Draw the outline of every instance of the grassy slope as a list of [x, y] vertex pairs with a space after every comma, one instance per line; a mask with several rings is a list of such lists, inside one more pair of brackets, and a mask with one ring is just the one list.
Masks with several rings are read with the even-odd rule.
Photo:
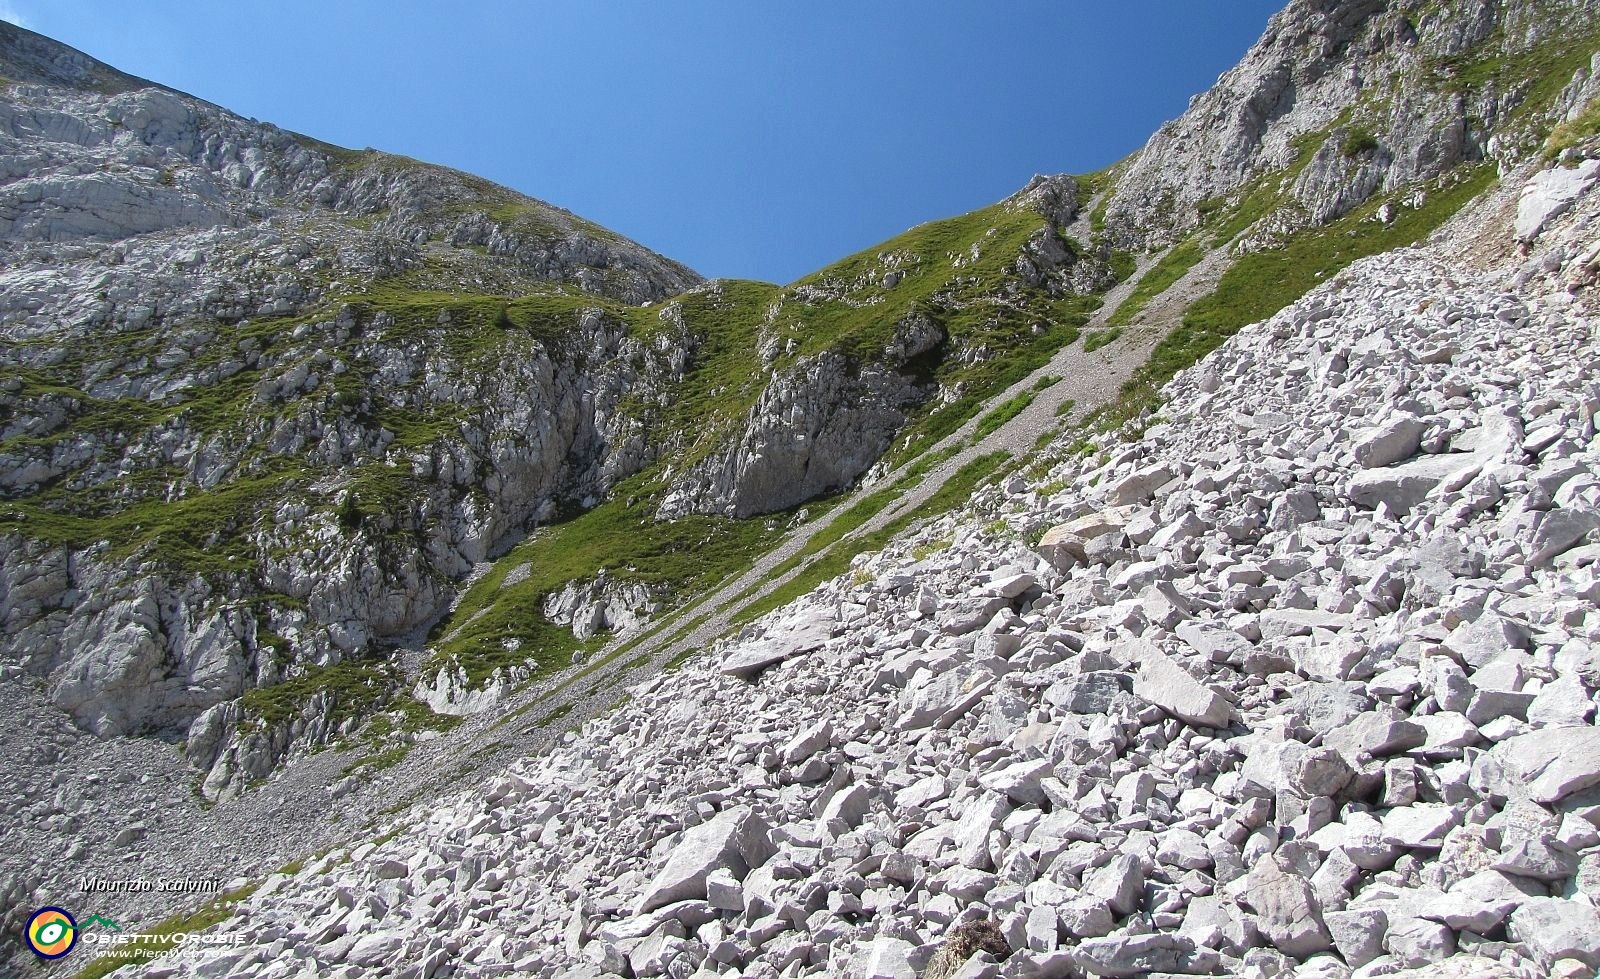
[[[1305, 229], [1290, 236], [1280, 248], [1243, 255], [1225, 273], [1215, 289], [1191, 305], [1179, 326], [1158, 342], [1148, 361], [1124, 384], [1118, 399], [1090, 414], [1091, 423], [1114, 428], [1151, 411], [1158, 402], [1158, 389], [1176, 374], [1192, 365], [1244, 326], [1271, 316], [1360, 258], [1409, 245], [1424, 238], [1495, 181], [1492, 164], [1458, 168], [1430, 189], [1422, 208], [1404, 207], [1399, 193], [1378, 197], [1325, 226]], [[1395, 219], [1387, 225], [1375, 219], [1376, 212], [1385, 202], [1395, 206]]]
[[[735, 624], [749, 622], [798, 598], [825, 582], [846, 572], [855, 556], [881, 549], [915, 522], [937, 517], [967, 502], [980, 485], [992, 481], [1005, 471], [1012, 458], [1008, 452], [998, 451], [978, 457], [961, 468], [921, 506], [897, 517], [883, 527], [868, 534], [846, 539], [840, 534], [835, 544], [807, 549], [813, 552], [820, 551], [822, 555], [792, 579], [743, 609], [735, 618]], [[866, 514], [851, 529], [865, 522]]]
[[[541, 614], [545, 598], [571, 581], [591, 579], [604, 572], [610, 580], [636, 582], [649, 587], [662, 601], [673, 605], [739, 570], [782, 535], [778, 518], [737, 519], [696, 515], [672, 521], [658, 521], [653, 516], [658, 499], [653, 495], [635, 496], [636, 480], [619, 487], [613, 497], [581, 515], [538, 531], [496, 563], [493, 570], [469, 589], [456, 613], [441, 626], [434, 667], [460, 662], [472, 683], [480, 683], [498, 667], [518, 665], [532, 659], [541, 673], [564, 665], [574, 651], [593, 645], [578, 642], [569, 629], [547, 623]], [[522, 567], [527, 575], [507, 586], [507, 575]]]
[[[952, 338], [946, 349], [988, 350], [981, 358], [928, 357], [908, 368], [958, 395], [913, 417], [893, 458], [907, 462], [973, 416], [989, 398], [1044, 363], [1055, 350], [1071, 341], [1098, 301], [1092, 297], [1058, 297], [1022, 287], [1009, 270], [1024, 244], [1045, 222], [1030, 209], [1004, 204], [917, 228], [785, 287], [731, 280], [674, 299], [697, 346], [685, 378], [650, 422], [653, 436], [683, 439], [669, 461], [680, 471], [720, 449], [743, 422], [769, 377], [756, 351], [761, 337], [776, 337], [780, 352], [769, 369], [778, 373], [802, 359], [831, 349], [862, 365], [882, 359], [902, 319], [919, 314], [942, 324]], [[653, 516], [664, 490], [662, 469], [652, 468], [629, 481], [597, 508], [540, 531], [505, 556], [468, 592], [456, 613], [440, 625], [433, 670], [457, 662], [475, 684], [500, 667], [532, 665], [538, 674], [560, 668], [584, 645], [540, 617], [545, 598], [571, 580], [591, 579], [603, 568], [611, 581], [637, 581], [653, 588], [669, 608], [679, 606], [740, 571], [782, 537], [789, 515], [741, 520], [701, 516], [660, 523]], [[856, 504], [836, 529], [841, 535], [891, 500], [882, 491]], [[525, 567], [526, 576], [505, 587], [510, 571]], [[634, 325], [646, 333], [658, 328], [646, 320]], [[901, 274], [898, 283], [883, 277], [891, 269]], [[832, 534], [806, 552], [836, 539]]]

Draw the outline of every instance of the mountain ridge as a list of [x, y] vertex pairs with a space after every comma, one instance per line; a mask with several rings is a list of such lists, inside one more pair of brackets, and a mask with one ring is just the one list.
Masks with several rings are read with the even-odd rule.
[[[448, 786], [425, 770], [453, 750], [492, 759], [594, 715], [564, 689], [612, 703], [624, 683], [705, 641], [703, 599], [803, 526], [810, 534], [726, 608], [746, 641], [773, 627], [750, 619], [781, 599], [853, 578], [859, 561], [918, 525], [896, 502], [916, 491], [934, 521], [976, 486], [1024, 487], [1054, 450], [1125, 455], [1108, 441], [1159, 428], [1160, 387], [1247, 323], [1263, 319], [1360, 258], [1423, 238], [1499, 177], [1488, 157], [1515, 171], [1548, 150], [1540, 133], [1578, 113], [1597, 81], [1578, 56], [1589, 35], [1562, 29], [1592, 4], [1503, 3], [1475, 21], [1461, 4], [1292, 3], [1269, 27], [1265, 48], [1304, 18], [1352, 46], [1419, 65], [1395, 18], [1418, 14], [1417, 44], [1472, 36], [1449, 57], [1538, 54], [1509, 68], [1453, 64], [1528, 128], [1482, 138], [1481, 153], [1388, 181], [1411, 135], [1455, 131], [1466, 99], [1361, 132], [1357, 116], [1305, 108], [1316, 123], [1273, 130], [1293, 158], [1227, 188], [1182, 184], [1176, 222], [1154, 217], [1142, 158], [1182, 158], [1161, 140], [1104, 174], [1039, 178], [1003, 203], [910, 230], [787, 286], [715, 280], [672, 291], [673, 263], [640, 266], [644, 279], [610, 276], [607, 235], [572, 220], [568, 251], [542, 244], [540, 218], [469, 178], [391, 157], [361, 157], [356, 178], [331, 177], [311, 205], [361, 213], [300, 255], [306, 224], [226, 226], [235, 214], [170, 216], [178, 223], [117, 242], [50, 242], [48, 215], [3, 238], [7, 254], [24, 260], [0, 275], [0, 330], [24, 340], [4, 369], [0, 581], [7, 631], [5, 680], [35, 718], [63, 708], [103, 736], [156, 733], [184, 746], [187, 776], [143, 753], [167, 794], [195, 787], [237, 829], [269, 805], [294, 807], [296, 831], [327, 840], [319, 802], [350, 817]], [[140, 289], [79, 308], [66, 339], [97, 338], [97, 349], [70, 349], [31, 302], [83, 270], [83, 283], [120, 267], [133, 276], [187, 253], [162, 236], [201, 235], [163, 295], [139, 312]], [[235, 233], [269, 260], [236, 265], [339, 275], [306, 291], [221, 292], [192, 304]], [[139, 189], [161, 196], [166, 158], [139, 155], [185, 138], [189, 107], [137, 100], [111, 108], [137, 110]], [[1085, 388], [1105, 403], [1068, 404], [1044, 365], [1106, 374]], [[42, 884], [38, 864], [8, 867], [7, 908]], [[0, 157], [36, 137], [7, 101]], [[254, 877], [298, 850], [276, 837], [240, 873]], [[1245, 68], [1191, 105], [1198, 126]], [[173, 168], [175, 193], [208, 187], [183, 166]], [[270, 168], [233, 170], [272, 183], [298, 187]], [[1495, 23], [1522, 26], [1508, 49]], [[93, 121], [103, 102], [73, 109]]]

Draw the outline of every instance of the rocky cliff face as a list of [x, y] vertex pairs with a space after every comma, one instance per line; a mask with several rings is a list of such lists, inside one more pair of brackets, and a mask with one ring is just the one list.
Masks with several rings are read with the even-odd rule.
[[[916, 410], [937, 397], [954, 400], [965, 388], [958, 370], [1006, 359], [1008, 352], [985, 344], [991, 338], [953, 326], [978, 314], [997, 324], [1008, 304], [1040, 319], [1066, 319], [1048, 300], [1092, 297], [1117, 283], [1106, 253], [1088, 253], [1067, 234], [1079, 211], [1079, 187], [1074, 177], [1040, 177], [965, 229], [960, 237], [937, 235], [937, 249], [918, 242], [892, 241], [819, 272], [778, 295], [764, 308], [756, 342], [765, 379], [758, 396], [706, 457], [674, 470], [670, 492], [659, 507], [664, 519], [700, 512], [742, 517], [782, 510], [849, 486], [881, 459]], [[858, 333], [808, 355], [806, 334], [839, 319], [858, 319]], [[1037, 318], [1025, 328], [1042, 333]]]
[[[595, 496], [649, 460], [633, 420], [615, 410], [620, 397], [672, 381], [674, 355], [639, 343], [599, 316], [577, 315], [570, 333], [545, 345], [512, 331], [486, 353], [445, 353], [450, 323], [430, 325], [434, 339], [397, 340], [392, 316], [347, 308], [334, 320], [306, 322], [235, 363], [247, 397], [238, 417], [220, 421], [180, 400], [145, 430], [101, 440], [75, 431], [69, 450], [51, 439], [30, 439], [11, 472], [29, 476], [8, 532], [1, 589], [8, 627], [0, 651], [25, 672], [47, 682], [57, 703], [88, 728], [107, 736], [187, 726], [200, 711], [285, 678], [304, 665], [329, 665], [426, 622], [448, 602], [454, 584], [500, 537], [576, 496]], [[76, 504], [107, 513], [109, 525], [55, 511]], [[409, 433], [397, 419], [432, 419], [437, 432]], [[138, 383], [131, 366], [116, 383]]]
[[[734, 443], [679, 478], [672, 493], [663, 500], [659, 513], [667, 520], [697, 511], [740, 517], [786, 509], [826, 493], [846, 489], [879, 458], [907, 419], [907, 410], [927, 399], [932, 391], [897, 370], [905, 366], [907, 356], [862, 369], [837, 352], [829, 352], [807, 360], [772, 378], [748, 413]], [[927, 351], [923, 343], [917, 342], [910, 357]]]
[[[410, 638], [448, 609], [460, 581], [531, 527], [591, 510], [627, 479], [627, 517], [553, 555], [534, 547], [513, 560], [566, 569], [561, 579], [485, 597], [446, 625], [425, 676], [386, 681], [454, 714], [494, 704], [484, 691], [523, 681], [573, 654], [526, 623], [563, 629], [582, 646], [685, 598], [704, 575], [692, 562], [640, 571], [675, 535], [661, 525], [694, 518], [698, 545], [753, 539], [739, 521], [795, 507], [914, 457], [1067, 342], [1141, 249], [1270, 251], [1338, 220], [1397, 225], [1484, 186], [1482, 159], [1509, 165], [1535, 151], [1544, 131], [1594, 93], [1592, 2], [1465, 4], [1307, 2], [1288, 6], [1242, 63], [1128, 163], [1094, 179], [1040, 178], [1000, 205], [916, 229], [786, 287], [711, 282], [575, 216], [468, 176], [384, 154], [335, 149], [123, 74], [33, 34], [0, 25], [0, 328], [10, 342], [0, 357], [0, 613], [7, 625], [0, 655], [84, 727], [105, 736], [160, 731], [185, 737], [191, 759], [231, 793], [269, 769], [290, 745], [308, 747], [334, 731], [339, 691], [310, 688], [284, 730], [255, 730], [251, 692], [280, 687]], [[605, 573], [635, 602], [597, 597]], [[1350, 261], [1337, 250], [1309, 282]]]
[[250, 690], [363, 652], [432, 618], [448, 601], [454, 582], [500, 538], [567, 501], [594, 498], [650, 460], [636, 421], [616, 411], [619, 400], [672, 384], [682, 375], [687, 339], [663, 333], [645, 345], [610, 310], [659, 298], [699, 283], [695, 274], [570, 214], [463, 174], [377, 153], [339, 150], [122, 74], [48, 40], [0, 23], [0, 328], [8, 342], [0, 356], [0, 562], [1, 658], [40, 683], [79, 723], [103, 736], [195, 727], [192, 760], [204, 767], [216, 746], [206, 712]]
[[[1276, 218], [1278, 232], [1327, 223], [1377, 194], [1435, 179], [1466, 162], [1515, 159], [1537, 145], [1550, 119], [1591, 98], [1597, 88], [1590, 62], [1599, 8], [1585, 0], [1435, 3], [1418, 0], [1297, 0], [1273, 17], [1261, 41], [1208, 92], [1195, 97], [1185, 115], [1163, 126], [1121, 172], [1103, 215], [1108, 235], [1122, 247], [1158, 247], [1180, 240], [1211, 215], [1249, 196], [1269, 173], [1284, 181], [1288, 205]], [[1553, 91], [1539, 76], [1567, 62]]]
[[[386, 835], [268, 879], [237, 924], [248, 946], [148, 970], [216, 976], [412, 968], [423, 974], [980, 976], [1181, 974], [1582, 976], [1600, 964], [1596, 629], [1595, 230], [1600, 224], [1592, 3], [1304, 2], [1291, 3], [1247, 59], [1125, 166], [1086, 179], [1041, 178], [1007, 202], [904, 234], [785, 288], [694, 277], [577, 219], [445, 170], [313, 144], [120, 74], [47, 41], [5, 28], [0, 320], [0, 691], [11, 731], [43, 732], [0, 771], [37, 846], [0, 856], [0, 918], [46, 902], [67, 867], [121, 867], [147, 831], [185, 857], [183, 776], [131, 784], [125, 758], [156, 771], [171, 753], [148, 739], [96, 743], [79, 731], [176, 734], [229, 828], [285, 805], [319, 811], [372, 771], [326, 756], [283, 771], [283, 758], [341, 738], [402, 750], [459, 722], [463, 758], [497, 728], [466, 715], [724, 575], [780, 537], [783, 520], [743, 520], [911, 460], [1068, 342], [1139, 248], [1243, 256], [1209, 298], [1269, 293], [1282, 302], [1185, 322], [1151, 359], [1167, 375], [1258, 319], [1160, 392], [1162, 418], [1140, 417], [1136, 443], [1086, 427], [980, 495], [975, 513], [941, 519], [679, 672], [634, 689], [627, 705], [477, 790], [413, 808]], [[461, 580], [474, 581], [428, 644], [387, 660], [371, 653], [442, 612]], [[1502, 175], [1507, 182], [1425, 251], [1376, 252], [1418, 240]], [[117, 775], [94, 793], [60, 781], [60, 759], [84, 755]], [[284, 858], [282, 835], [237, 865], [259, 876]], [[491, 567], [496, 543], [540, 528]], [[272, 775], [271, 798], [231, 798]]]

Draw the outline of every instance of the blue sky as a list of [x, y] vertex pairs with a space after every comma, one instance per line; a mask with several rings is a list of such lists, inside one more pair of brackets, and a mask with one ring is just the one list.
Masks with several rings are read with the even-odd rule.
[[968, 0], [499, 0], [461, 0], [448, 6], [411, 0], [0, 0], [0, 16], [64, 41], [114, 65], [250, 115], [345, 146], [369, 146], [467, 170], [565, 207], [711, 275], [786, 282], [918, 223], [982, 207], [1015, 191], [1035, 172], [1088, 172], [1123, 158], [1239, 59], [1283, 0]]

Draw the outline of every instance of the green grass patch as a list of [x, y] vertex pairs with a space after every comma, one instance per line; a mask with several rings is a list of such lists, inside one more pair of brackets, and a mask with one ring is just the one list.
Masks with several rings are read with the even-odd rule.
[[1116, 163], [1097, 171], [1076, 177], [1080, 203], [1086, 206], [1099, 197], [1090, 214], [1091, 239], [1102, 238], [1109, 202], [1115, 192], [1116, 184], [1124, 167], [1138, 155], [1136, 151]]
[[1205, 255], [1207, 250], [1198, 238], [1189, 238], [1169, 249], [1138, 281], [1129, 295], [1107, 319], [1107, 325], [1114, 328], [1126, 325], [1154, 299], [1163, 293], [1192, 269]]
[[379, 339], [427, 341], [431, 346], [454, 359], [470, 363], [488, 361], [515, 347], [525, 347], [530, 340], [554, 349], [573, 334], [585, 312], [595, 309], [617, 321], [629, 322], [639, 315], [635, 308], [559, 285], [550, 285], [539, 292], [518, 298], [418, 288], [409, 277], [403, 276], [377, 281], [351, 301], [365, 311], [388, 313], [394, 322]]
[[408, 737], [421, 732], [435, 732], [442, 733], [453, 729], [463, 723], [464, 718], [457, 715], [435, 713], [427, 704], [402, 691], [390, 702], [383, 705], [383, 712], [374, 717], [365, 732], [366, 739], [376, 747], [394, 737]]
[[[1376, 198], [1326, 226], [1303, 229], [1281, 248], [1244, 255], [1224, 274], [1215, 290], [1189, 307], [1181, 325], [1159, 342], [1148, 361], [1124, 384], [1117, 399], [1093, 412], [1085, 422], [1103, 431], [1123, 427], [1148, 413], [1158, 402], [1158, 390], [1169, 378], [1197, 362], [1245, 325], [1266, 319], [1360, 258], [1409, 245], [1424, 238], [1495, 181], [1494, 164], [1481, 164], [1456, 170], [1428, 189], [1424, 206], [1414, 209], [1398, 204], [1413, 191], [1409, 188], [1381, 199]], [[1394, 218], [1388, 225], [1374, 219], [1377, 210], [1386, 202], [1396, 204]], [[1130, 435], [1142, 434], [1142, 427], [1128, 431]]]
[[1122, 326], [1115, 326], [1108, 329], [1092, 331], [1084, 338], [1084, 351], [1090, 353], [1094, 352], [1120, 338], [1122, 331]]
[[557, 723], [572, 710], [573, 704], [569, 702], [558, 706], [539, 719], [534, 725], [539, 728], [547, 728]]
[[[610, 499], [592, 509], [539, 530], [497, 562], [493, 570], [470, 588], [455, 612], [439, 626], [436, 651], [427, 672], [458, 663], [474, 685], [484, 681], [498, 668], [529, 664], [541, 675], [568, 666], [574, 651], [594, 652], [604, 645], [604, 636], [580, 643], [569, 628], [548, 623], [543, 616], [545, 598], [572, 581], [591, 581], [603, 571], [609, 580], [646, 586], [668, 608], [747, 565], [783, 535], [783, 515], [745, 519], [693, 515], [670, 521], [654, 519], [660, 496], [639, 477], [621, 484]], [[526, 565], [529, 571], [522, 579], [506, 585], [510, 571]]]
[[1172, 258], [1174, 263], [1190, 262], [1170, 280], [1174, 282], [1210, 248], [1224, 247], [1275, 210], [1290, 204], [1290, 189], [1334, 131], [1347, 124], [1356, 110], [1352, 107], [1345, 110], [1324, 129], [1299, 134], [1291, 142], [1296, 151], [1295, 159], [1286, 167], [1264, 174], [1227, 197], [1202, 201], [1196, 206], [1203, 220], [1200, 231], [1203, 238], [1189, 239], [1201, 253], [1196, 255], [1180, 254]]
[[1600, 29], [1592, 24], [1582, 24], [1571, 30], [1556, 29], [1549, 32], [1546, 40], [1526, 50], [1507, 51], [1509, 40], [1502, 30], [1482, 44], [1459, 54], [1434, 60], [1428, 66], [1433, 75], [1434, 83], [1450, 91], [1469, 96], [1490, 92], [1502, 93], [1522, 88], [1522, 99], [1507, 121], [1515, 121], [1548, 109], [1578, 71], [1587, 65], [1600, 38]]
[[1357, 159], [1378, 149], [1379, 141], [1372, 131], [1364, 126], [1357, 126], [1348, 129], [1340, 145], [1341, 154], [1347, 159]]
[[1545, 145], [1544, 153], [1546, 160], [1554, 160], [1566, 149], [1600, 137], [1600, 98], [1589, 101], [1576, 117], [1561, 122], [1554, 128]]
[[954, 443], [926, 453], [902, 470], [901, 479], [907, 481], [907, 486], [913, 481], [918, 481], [933, 469], [960, 454], [964, 447], [963, 443]]
[[[624, 410], [649, 422], [648, 434], [682, 437], [684, 445], [674, 455], [673, 464], [684, 471], [725, 446], [731, 434], [741, 425], [771, 378], [760, 359], [758, 344], [767, 309], [780, 298], [781, 288], [765, 283], [741, 280], [720, 280], [712, 287], [684, 295], [673, 301], [692, 339], [693, 351], [684, 378], [672, 389], [666, 405], [624, 404]], [[674, 328], [656, 309], [637, 332], [647, 342]], [[672, 337], [663, 337], [663, 342], [677, 344]]]
[[[834, 348], [860, 361], [876, 360], [889, 344], [902, 317], [918, 311], [938, 319], [952, 298], [995, 295], [1012, 277], [1010, 266], [1033, 234], [1046, 226], [1045, 218], [1031, 208], [1001, 203], [956, 217], [929, 222], [840, 261], [797, 282], [795, 286], [825, 289], [837, 299], [815, 303], [791, 289], [774, 325], [800, 339], [799, 356]], [[886, 290], [882, 284], [885, 254], [901, 255], [899, 283]]]
[[974, 441], [982, 440], [992, 434], [1005, 424], [1015, 418], [1030, 406], [1036, 398], [1035, 392], [1028, 391], [1009, 399], [982, 417], [974, 430]]
[[249, 718], [241, 724], [259, 727], [282, 724], [301, 714], [315, 697], [324, 696], [330, 698], [329, 722], [335, 728], [352, 717], [369, 713], [385, 700], [395, 687], [395, 679], [385, 665], [372, 662], [347, 661], [330, 666], [313, 668], [277, 684], [247, 691], [240, 703]]
[[1298, 232], [1281, 248], [1242, 255], [1222, 277], [1214, 291], [1196, 302], [1186, 314], [1173, 351], [1158, 351], [1157, 358], [1175, 353], [1185, 367], [1244, 325], [1266, 319], [1358, 259], [1420, 241], [1495, 181], [1494, 167], [1482, 164], [1456, 172], [1440, 186], [1429, 187], [1427, 200], [1421, 208], [1395, 207], [1396, 218], [1387, 225], [1373, 218], [1382, 202], [1372, 201], [1327, 226]]
[[[1020, 283], [1013, 265], [1031, 237], [1048, 226], [1044, 218], [1029, 207], [1003, 203], [964, 215], [919, 226], [800, 280], [762, 308], [770, 329], [787, 352], [776, 366], [781, 369], [787, 359], [833, 350], [859, 365], [882, 361], [904, 323], [922, 319], [942, 325], [949, 340], [900, 368], [914, 377], [960, 393], [956, 398], [915, 412], [886, 459], [891, 467], [918, 455], [968, 422], [989, 400], [1046, 363], [1051, 355], [1073, 341], [1101, 301], [1093, 296], [1057, 295]], [[1063, 241], [1064, 246], [1078, 252], [1076, 244]]]
[[766, 578], [751, 585], [734, 598], [731, 604], [738, 605], [759, 591], [768, 582], [780, 578], [802, 565], [813, 556], [826, 550], [842, 538], [858, 529], [888, 507], [902, 498], [903, 494], [920, 480], [923, 474], [908, 474], [889, 486], [867, 495], [834, 518], [828, 525], [815, 532], [798, 551], [772, 569]]
[[1076, 341], [1083, 326], [1100, 303], [1099, 297], [1078, 297], [1056, 303], [1056, 318], [1034, 323], [1041, 328], [1036, 332], [1024, 324], [1030, 319], [1007, 306], [997, 313], [994, 321], [968, 335], [968, 343], [994, 351], [996, 355], [962, 368], [938, 373], [939, 382], [960, 392], [954, 399], [917, 415], [901, 432], [894, 447], [884, 457], [891, 468], [923, 453], [958, 430], [996, 396], [1047, 364], [1056, 352]]
[[210, 491], [197, 491], [170, 501], [152, 499], [134, 503], [114, 512], [82, 514], [56, 511], [33, 499], [0, 503], [0, 532], [15, 531], [35, 539], [82, 551], [104, 541], [110, 559], [141, 555], [168, 569], [213, 577], [239, 576], [251, 570], [255, 552], [249, 533], [271, 504], [298, 491], [305, 482], [304, 472], [295, 466], [274, 474], [234, 480]]
[[839, 541], [796, 575], [761, 598], [745, 606], [732, 619], [733, 626], [740, 626], [787, 604], [808, 593], [824, 582], [844, 574], [857, 555], [882, 549], [915, 521], [937, 517], [967, 502], [980, 484], [995, 477], [1012, 459], [1010, 453], [1000, 450], [976, 458], [961, 468], [922, 505], [896, 518], [878, 530], [858, 537]]
[[363, 756], [344, 768], [342, 775], [347, 776], [355, 774], [370, 774], [389, 769], [399, 764], [408, 756], [413, 746], [408, 744], [394, 746]]

